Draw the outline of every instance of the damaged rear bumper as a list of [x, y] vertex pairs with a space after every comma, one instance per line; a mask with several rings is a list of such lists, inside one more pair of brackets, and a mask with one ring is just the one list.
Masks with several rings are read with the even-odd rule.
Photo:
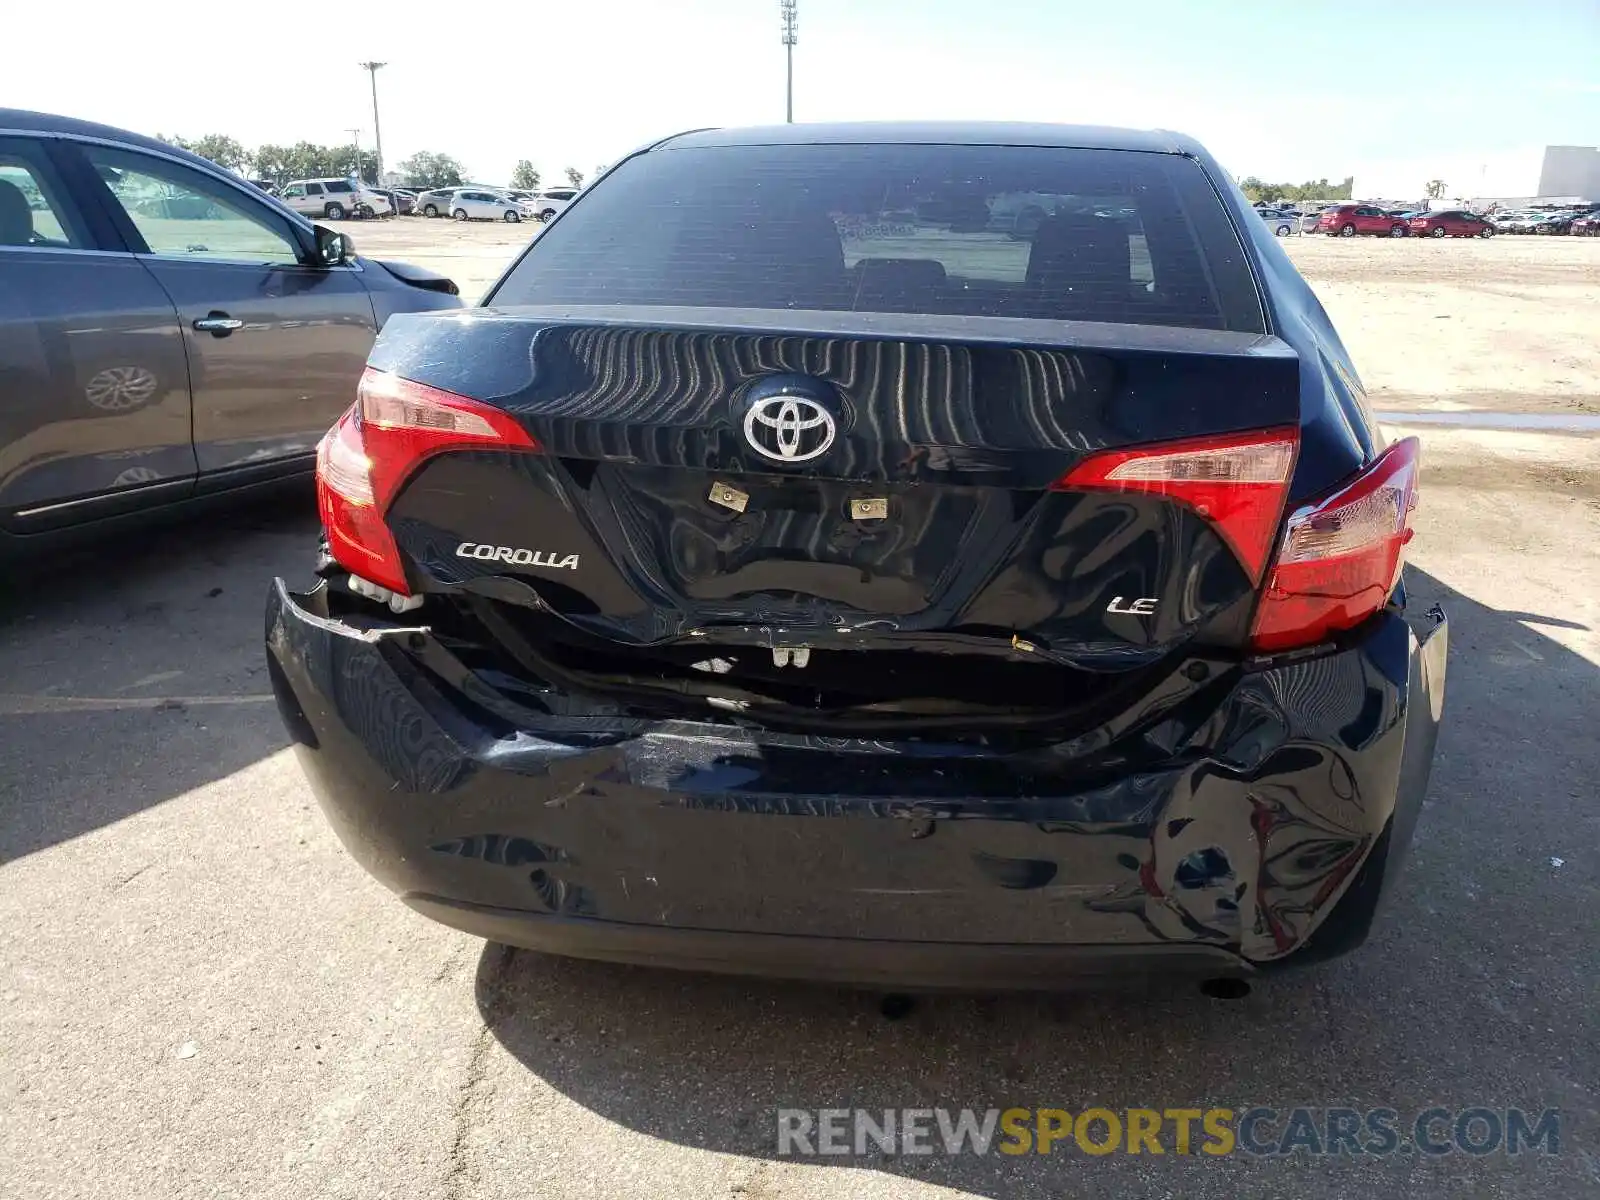
[[272, 684], [306, 773], [341, 841], [366, 869], [426, 916], [499, 942], [579, 956], [688, 968], [905, 986], [1053, 987], [1102, 978], [1179, 971], [1234, 975], [1336, 955], [1361, 943], [1404, 855], [1423, 797], [1442, 708], [1447, 628], [1441, 612], [1412, 625], [1394, 613], [1376, 619], [1357, 642], [1318, 657], [1227, 672], [1174, 708], [1159, 708], [1118, 736], [1019, 749], [929, 740], [885, 741], [775, 733], [728, 723], [550, 715], [512, 724], [416, 664], [432, 635], [423, 627], [362, 632], [277, 582], [268, 600], [267, 643]]

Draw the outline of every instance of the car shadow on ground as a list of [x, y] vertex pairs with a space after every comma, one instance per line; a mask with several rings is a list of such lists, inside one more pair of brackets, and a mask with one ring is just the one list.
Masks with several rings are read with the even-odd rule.
[[181, 524], [134, 533], [7, 567], [0, 583], [0, 863], [11, 860], [119, 820], [206, 783], [225, 777], [281, 749], [288, 742], [270, 693], [262, 647], [262, 617], [269, 580], [276, 574], [303, 581], [314, 562], [317, 519], [310, 487], [298, 487]]
[[[1482, 1190], [1553, 1194], [1600, 1177], [1584, 1152], [1600, 1126], [1590, 1087], [1597, 991], [1591, 904], [1600, 878], [1592, 861], [1560, 869], [1551, 862], [1593, 845], [1592, 783], [1600, 758], [1582, 713], [1600, 709], [1600, 677], [1589, 662], [1535, 631], [1542, 617], [1490, 610], [1413, 568], [1408, 578], [1417, 612], [1439, 601], [1452, 619], [1447, 711], [1427, 802], [1409, 863], [1369, 943], [1346, 959], [1264, 981], [1244, 1000], [1207, 999], [1191, 982], [1126, 994], [921, 996], [906, 1010], [872, 994], [819, 986], [696, 975], [562, 959], [487, 945], [479, 961], [475, 993], [486, 1027], [527, 1073], [524, 1090], [549, 1090], [627, 1129], [678, 1145], [775, 1161], [779, 1108], [1111, 1108], [1355, 1106], [1415, 1114], [1433, 1104], [1563, 1109], [1565, 1154], [1325, 1159], [1308, 1165], [1339, 1189], [1363, 1179], [1393, 1195]], [[854, 1155], [817, 1162], [878, 1171], [987, 1196], [1083, 1193], [1090, 1178], [1117, 1189], [1191, 1196], [1261, 1194], [1263, 1172], [1283, 1173], [1276, 1194], [1308, 1194], [1306, 1153], [1275, 1159], [1181, 1159], [1168, 1155], [1090, 1157], [1071, 1149], [1042, 1157]]]

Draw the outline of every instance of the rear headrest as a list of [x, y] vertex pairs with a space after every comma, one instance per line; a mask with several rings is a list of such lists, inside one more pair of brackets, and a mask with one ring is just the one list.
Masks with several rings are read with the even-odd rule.
[[35, 235], [32, 211], [25, 195], [20, 188], [8, 181], [0, 180], [0, 245], [28, 245]]
[[851, 307], [857, 310], [916, 311], [931, 306], [946, 283], [947, 275], [944, 265], [936, 260], [894, 258], [870, 258], [859, 261], [853, 269], [855, 275], [854, 300]]
[[709, 279], [712, 294], [698, 299], [699, 303], [834, 308], [849, 300], [841, 239], [834, 221], [824, 211], [803, 209], [777, 216], [752, 209], [747, 219], [730, 221], [727, 214], [708, 214], [704, 224], [690, 221], [677, 242], [675, 256], [696, 261], [696, 268], [685, 273], [689, 278]]
[[1027, 270], [1027, 283], [1048, 293], [1084, 294], [1127, 299], [1130, 290], [1131, 260], [1128, 227], [1122, 220], [1068, 212], [1048, 218], [1041, 223], [1033, 239]]

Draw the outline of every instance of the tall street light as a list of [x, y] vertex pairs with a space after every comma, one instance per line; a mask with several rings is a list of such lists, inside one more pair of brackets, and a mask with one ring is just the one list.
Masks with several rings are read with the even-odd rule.
[[387, 64], [379, 61], [368, 61], [358, 64], [364, 69], [368, 71], [370, 76], [374, 123], [376, 165], [375, 170], [376, 176], [375, 185], [382, 186], [383, 158], [376, 88], [376, 71]]
[[782, 32], [782, 44], [786, 47], [787, 65], [786, 108], [786, 121], [793, 124], [793, 50], [797, 40], [797, 0], [779, 0], [783, 23]]

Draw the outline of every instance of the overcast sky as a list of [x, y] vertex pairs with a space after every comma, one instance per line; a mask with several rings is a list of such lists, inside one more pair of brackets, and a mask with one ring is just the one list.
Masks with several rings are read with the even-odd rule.
[[[1444, 176], [1454, 192], [1491, 194], [1532, 189], [1544, 144], [1600, 142], [1600, 0], [1304, 0], [1275, 4], [1251, 0], [801, 0], [795, 95], [797, 120], [928, 118], [1013, 119], [1168, 127], [1197, 135], [1232, 172], [1288, 181], [1356, 174], [1378, 191], [1395, 182]], [[390, 165], [419, 148], [453, 153], [479, 181], [503, 181], [518, 158], [530, 157], [551, 181], [569, 164], [589, 172], [643, 142], [687, 128], [782, 121], [785, 78], [777, 0], [551, 0], [500, 5], [408, 0], [302, 7], [248, 3], [155, 7], [118, 0], [83, 0], [61, 9], [29, 7], [32, 34], [0, 48], [0, 105], [66, 113], [147, 132], [230, 133], [244, 142], [347, 142], [353, 126], [369, 146], [373, 121], [362, 59], [387, 60], [378, 77], [385, 156]]]

